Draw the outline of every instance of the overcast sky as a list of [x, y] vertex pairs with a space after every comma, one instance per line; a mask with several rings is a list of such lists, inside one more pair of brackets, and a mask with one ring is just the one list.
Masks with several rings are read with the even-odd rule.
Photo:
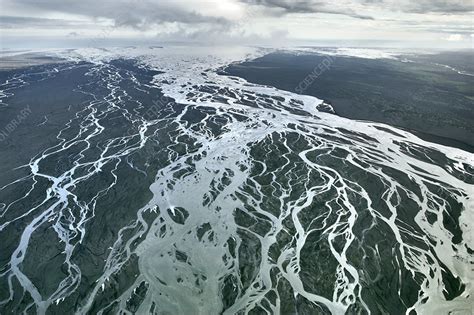
[[474, 34], [473, 27], [474, 0], [279, 0], [45, 0], [0, 0], [0, 39], [2, 48], [56, 46], [105, 46], [120, 43], [157, 45], [169, 42], [185, 42], [211, 44], [226, 44], [230, 43], [284, 46], [297, 45], [384, 46], [406, 46], [450, 48], [473, 47]]

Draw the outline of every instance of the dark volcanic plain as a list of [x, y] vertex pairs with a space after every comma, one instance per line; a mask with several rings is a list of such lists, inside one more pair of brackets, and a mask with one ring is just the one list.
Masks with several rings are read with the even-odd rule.
[[[306, 88], [303, 93], [331, 102], [336, 114], [347, 118], [386, 123], [411, 130], [423, 139], [474, 152], [474, 78], [472, 74], [473, 54], [468, 52], [443, 53], [431, 55], [405, 56], [408, 60], [403, 61], [387, 59], [365, 59], [352, 57], [332, 56], [329, 70], [322, 72], [312, 85]], [[298, 86], [309, 74], [326, 60], [328, 56], [312, 54], [300, 55], [281, 52], [270, 54], [252, 61], [232, 65], [225, 70], [228, 74], [241, 77], [253, 83], [268, 85], [292, 92], [298, 92]], [[465, 71], [471, 75], [461, 74], [456, 71]]]
[[[471, 163], [451, 159], [442, 151], [384, 131], [384, 137], [374, 138], [372, 126], [325, 114], [328, 124], [304, 111], [298, 95], [272, 94], [275, 89], [246, 90], [246, 85], [233, 84], [236, 79], [193, 69], [197, 59], [171, 67], [169, 76], [134, 59], [117, 58], [103, 63], [71, 62], [51, 63], [0, 71], [3, 92], [7, 95], [0, 104], [0, 128], [5, 128], [27, 107], [28, 112], [0, 144], [0, 313], [91, 314], [156, 314], [268, 314], [273, 305], [279, 305], [275, 314], [338, 314], [334, 305], [346, 307], [346, 314], [403, 314], [427, 292], [442, 285], [442, 299], [459, 301], [461, 311], [469, 309], [469, 283], [443, 263], [432, 245], [444, 241], [446, 257], [470, 257], [472, 250], [463, 238], [461, 214], [469, 204], [464, 199], [474, 180]], [[372, 60], [338, 57], [306, 92], [331, 102], [339, 115], [394, 124], [428, 134], [435, 140], [472, 149], [473, 92], [470, 86], [473, 78], [424, 60], [408, 63], [392, 60]], [[294, 56], [279, 53], [227, 68], [227, 72], [252, 81], [294, 91], [300, 81], [326, 57], [322, 56]], [[347, 301], [332, 303], [338, 294]], [[170, 85], [179, 92], [169, 95]], [[340, 261], [351, 263], [342, 269]], [[420, 226], [419, 214], [425, 219]]]

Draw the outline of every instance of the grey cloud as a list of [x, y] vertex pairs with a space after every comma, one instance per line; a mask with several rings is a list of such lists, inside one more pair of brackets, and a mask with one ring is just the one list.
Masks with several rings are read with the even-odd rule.
[[[228, 0], [231, 6], [214, 10], [217, 0], [1, 0], [0, 28], [5, 30], [2, 35], [10, 33], [11, 39], [22, 32], [15, 30], [25, 28], [24, 34], [29, 35], [27, 28], [36, 27], [45, 32], [34, 32], [54, 36], [59, 32], [50, 32], [49, 29], [65, 29], [69, 41], [84, 40], [94, 32], [105, 38], [112, 34], [112, 30], [120, 37], [130, 36], [142, 41], [138, 31], [147, 30], [144, 38], [156, 32], [156, 41], [213, 42], [259, 43], [263, 39], [273, 43], [280, 40], [315, 41], [320, 37], [325, 38], [333, 29], [337, 39], [351, 39], [360, 35], [359, 42], [373, 36], [381, 40], [391, 39], [396, 34], [409, 34], [423, 39], [428, 32], [432, 38], [441, 38], [447, 34], [462, 34], [467, 38], [472, 32], [472, 24], [469, 13], [473, 12], [474, 0], [345, 0], [341, 1], [319, 0]], [[310, 14], [319, 13], [332, 14], [327, 27], [318, 21], [313, 21], [313, 16], [299, 19], [301, 14]], [[288, 31], [288, 37], [278, 33], [269, 35], [273, 31]], [[440, 20], [438, 14], [453, 14]], [[374, 19], [378, 21], [366, 24], [365, 19]], [[70, 13], [75, 20], [66, 20]], [[114, 42], [115, 38], [107, 39], [103, 41]], [[406, 13], [424, 13], [415, 16]], [[354, 28], [345, 35], [348, 27]], [[314, 29], [314, 25], [321, 26], [321, 29]], [[348, 22], [346, 17], [356, 18]], [[294, 35], [302, 29], [302, 34]], [[299, 25], [292, 24], [296, 19]], [[308, 23], [306, 29], [302, 23]], [[56, 19], [45, 18], [56, 16]], [[163, 25], [167, 22], [173, 25]]]
[[253, 5], [258, 5], [274, 9], [278, 9], [281, 13], [285, 14], [298, 13], [321, 13], [343, 15], [349, 16], [354, 18], [363, 19], [368, 19], [372, 20], [373, 17], [366, 15], [359, 14], [349, 7], [341, 8], [337, 6], [330, 2], [306, 0], [240, 0], [241, 2]]
[[422, 1], [411, 2], [407, 7], [407, 11], [410, 11], [414, 13], [436, 13], [453, 14], [468, 13], [474, 11], [474, 1], [470, 0], [450, 0], [452, 1], [435, 0], [429, 1], [426, 0]]
[[301, 1], [295, 0], [297, 1], [285, 0], [243, 0], [241, 1], [250, 4], [265, 6], [265, 7], [278, 8], [283, 10], [289, 13], [309, 13], [315, 11], [314, 4], [312, 1]]
[[30, 17], [8, 16], [0, 16], [0, 28], [7, 29], [21, 28], [30, 27], [35, 27], [52, 28], [65, 27], [69, 26], [71, 27], [84, 25], [79, 21], [71, 21], [59, 19], [38, 18]]
[[116, 26], [128, 26], [138, 28], [145, 28], [148, 26], [166, 22], [178, 22], [188, 24], [210, 23], [217, 24], [225, 24], [230, 23], [224, 18], [205, 16], [197, 12], [193, 12], [170, 1], [134, 0], [116, 0], [118, 1], [107, 0], [99, 1], [93, 0], [71, 1], [44, 0], [40, 1], [34, 0], [17, 0], [13, 2], [16, 7], [20, 6], [31, 13], [29, 15], [35, 15], [50, 11], [83, 15], [92, 18], [107, 18], [113, 20]]
[[474, 11], [474, 0], [419, 0], [415, 1], [407, 0], [362, 0], [362, 3], [373, 6], [377, 6], [383, 8], [389, 8], [398, 11], [409, 13], [429, 13], [452, 14], [462, 14], [469, 13]]
[[278, 9], [283, 13], [320, 13], [339, 14], [361, 19], [373, 19], [372, 17], [358, 13], [355, 8], [362, 6], [370, 7], [381, 10], [387, 9], [392, 11], [396, 11], [410, 13], [428, 13], [451, 14], [462, 14], [469, 13], [474, 11], [474, 0], [419, 0], [415, 1], [411, 0], [353, 0], [344, 2], [344, 5], [338, 5], [337, 2], [326, 0], [238, 0], [244, 3], [263, 6], [272, 9]]

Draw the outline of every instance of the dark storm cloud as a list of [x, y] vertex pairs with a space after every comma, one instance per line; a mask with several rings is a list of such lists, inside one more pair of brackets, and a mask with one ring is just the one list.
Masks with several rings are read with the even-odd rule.
[[289, 14], [294, 13], [321, 13], [343, 15], [349, 16], [354, 18], [363, 19], [373, 19], [373, 17], [356, 13], [355, 11], [350, 8], [340, 8], [330, 3], [332, 2], [304, 0], [240, 0], [241, 2], [254, 5], [258, 5], [266, 7], [275, 9], [279, 9], [281, 13], [285, 13]]

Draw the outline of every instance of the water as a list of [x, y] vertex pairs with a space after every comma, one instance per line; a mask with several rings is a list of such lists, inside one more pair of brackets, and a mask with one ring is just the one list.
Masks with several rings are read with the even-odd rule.
[[[238, 78], [217, 74], [228, 64], [265, 53], [254, 49], [207, 49], [176, 47], [163, 49], [79, 50], [59, 53], [72, 62], [50, 71], [49, 76], [87, 60], [89, 83], [76, 88], [92, 100], [73, 109], [77, 112], [57, 136], [57, 144], [32, 157], [26, 167], [28, 174], [1, 188], [0, 237], [15, 245], [6, 247], [8, 257], [0, 271], [2, 285], [0, 310], [41, 314], [73, 311], [77, 313], [196, 314], [350, 314], [409, 313], [413, 310], [420, 314], [457, 312], [468, 314], [472, 311], [474, 271], [472, 224], [474, 213], [474, 155], [463, 151], [423, 141], [412, 134], [387, 125], [349, 120], [316, 110], [320, 100], [250, 83]], [[48, 255], [47, 284], [38, 280], [38, 274], [25, 266], [29, 260], [41, 266]], [[37, 250], [49, 246], [60, 248], [60, 253]], [[3, 89], [3, 98], [14, 97], [15, 91]], [[28, 75], [14, 82], [36, 81]], [[6, 233], [19, 235], [11, 242]], [[153, 70], [153, 79], [144, 79]]]

